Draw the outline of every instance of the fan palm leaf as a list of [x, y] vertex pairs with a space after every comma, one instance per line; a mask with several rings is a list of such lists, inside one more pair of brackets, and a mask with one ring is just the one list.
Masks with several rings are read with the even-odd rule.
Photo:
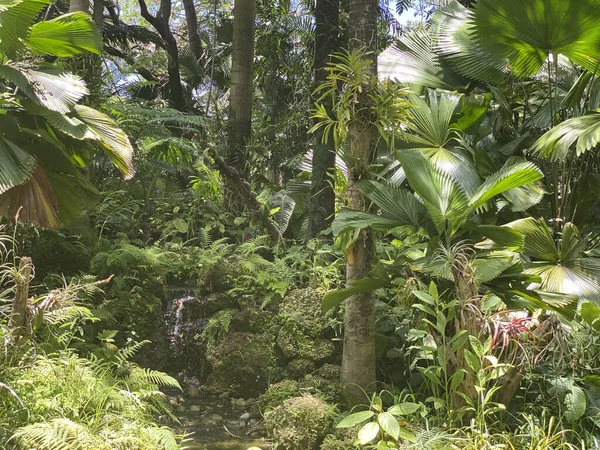
[[87, 13], [77, 12], [62, 15], [52, 20], [38, 22], [32, 26], [27, 39], [27, 44], [30, 50], [37, 54], [61, 57], [71, 57], [86, 52], [100, 54], [102, 50], [102, 40], [97, 28]]
[[580, 298], [600, 302], [600, 259], [588, 257], [584, 254], [585, 247], [574, 224], [568, 223], [563, 227], [561, 240], [557, 243], [550, 229], [542, 219], [526, 218], [505, 225], [518, 231], [524, 235], [523, 253], [531, 260], [525, 265], [528, 273], [539, 276], [542, 282], [535, 284], [530, 288], [559, 294], [574, 295]]
[[553, 128], [540, 137], [534, 144], [530, 150], [533, 155], [554, 161], [565, 160], [569, 154], [572, 145], [576, 143], [575, 150], [578, 156], [596, 147], [600, 141], [600, 112], [593, 112], [593, 113], [573, 118], [566, 120]]
[[491, 55], [506, 58], [515, 74], [523, 76], [535, 75], [551, 55], [563, 55], [592, 72], [596, 72], [600, 55], [600, 29], [598, 25], [600, 18], [600, 0], [504, 0], [500, 2], [493, 0], [479, 0], [474, 9], [475, 37], [477, 43]]

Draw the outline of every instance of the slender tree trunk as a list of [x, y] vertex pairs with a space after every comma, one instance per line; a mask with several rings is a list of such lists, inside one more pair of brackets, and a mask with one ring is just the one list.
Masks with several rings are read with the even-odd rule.
[[29, 335], [27, 311], [27, 302], [29, 290], [29, 286], [32, 276], [32, 271], [33, 267], [31, 258], [27, 257], [22, 257], [19, 265], [18, 274], [15, 278], [16, 288], [14, 301], [12, 307], [12, 313], [9, 322], [9, 327], [11, 330], [12, 341], [17, 344], [25, 336]]
[[[311, 205], [309, 223], [309, 236], [313, 237], [330, 226], [333, 217], [335, 205], [335, 181], [334, 177], [335, 165], [335, 149], [331, 138], [326, 145], [322, 141], [323, 133], [321, 129], [315, 135], [316, 144], [313, 150], [311, 188]], [[330, 55], [339, 50], [339, 14], [340, 5], [339, 0], [317, 0], [315, 9], [316, 29], [314, 67], [316, 88], [327, 80], [326, 66], [331, 59]], [[327, 110], [331, 114], [332, 107], [331, 100], [328, 96], [323, 102]]]
[[[348, 400], [352, 404], [364, 403], [366, 399], [362, 390], [369, 392], [375, 389], [376, 374], [375, 365], [375, 335], [374, 324], [375, 300], [372, 293], [363, 293], [352, 296], [347, 300], [344, 321], [345, 329], [341, 376], [341, 381]], [[349, 124], [348, 136], [349, 148], [349, 174], [347, 195], [350, 209], [365, 210], [367, 206], [365, 200], [356, 187], [356, 183], [369, 178], [370, 166], [375, 159], [378, 133], [372, 114], [369, 86], [365, 86], [364, 90], [357, 100], [356, 110], [361, 111], [361, 116]], [[377, 22], [378, 4], [377, 0], [351, 0], [349, 22], [349, 51], [364, 49], [374, 52], [366, 56], [371, 62], [370, 67], [371, 75], [375, 77], [377, 73], [376, 51], [377, 47]], [[354, 245], [347, 250], [347, 281], [363, 278], [369, 273], [374, 252], [374, 240], [371, 230], [363, 230]]]
[[103, 30], [104, 14], [104, 0], [94, 0], [93, 5], [93, 19], [101, 35]]
[[234, 7], [233, 39], [232, 46], [232, 69], [229, 107], [228, 130], [228, 154], [227, 163], [236, 169], [243, 176], [247, 174], [246, 164], [245, 147], [251, 136], [253, 79], [255, 7], [255, 0], [235, 0]]
[[194, 3], [194, 0], [183, 0], [183, 4], [185, 13], [188, 35], [188, 41], [191, 50], [196, 59], [201, 59], [203, 54], [203, 48], [198, 29], [198, 22], [197, 15]]
[[164, 41], [166, 46], [166, 50], [169, 58], [168, 62], [169, 90], [171, 99], [175, 108], [180, 111], [187, 110], [187, 104], [182, 87], [179, 69], [178, 50], [177, 43], [173, 34], [170, 28], [171, 6], [171, 0], [160, 0], [160, 5], [155, 17], [150, 13], [145, 0], [138, 0], [142, 17], [152, 25]]
[[89, 0], [70, 0], [69, 3], [69, 12], [84, 12], [88, 14], [89, 14]]

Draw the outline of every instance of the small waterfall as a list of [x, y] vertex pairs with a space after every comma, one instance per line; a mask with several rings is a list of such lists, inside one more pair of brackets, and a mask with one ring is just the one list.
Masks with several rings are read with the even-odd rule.
[[175, 299], [172, 304], [170, 313], [167, 317], [167, 324], [169, 327], [169, 337], [171, 346], [176, 345], [182, 337], [183, 309], [184, 311], [185, 304], [196, 300], [195, 296], [189, 295], [184, 297]]
[[164, 362], [168, 372], [181, 378], [189, 377], [201, 380], [205, 375], [205, 359], [203, 342], [200, 336], [208, 320], [205, 316], [204, 309], [201, 302], [195, 294], [195, 289], [190, 286], [171, 286], [169, 290], [169, 300], [164, 311], [165, 335], [168, 351]]

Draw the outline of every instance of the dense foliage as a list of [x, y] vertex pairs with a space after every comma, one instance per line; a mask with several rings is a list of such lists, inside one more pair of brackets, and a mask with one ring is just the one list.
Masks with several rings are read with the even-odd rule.
[[179, 449], [191, 444], [287, 449], [600, 449], [600, 162], [597, 155], [600, 142], [600, 0], [437, 0], [280, 2], [275, 0], [115, 2], [0, 0], [0, 449]]

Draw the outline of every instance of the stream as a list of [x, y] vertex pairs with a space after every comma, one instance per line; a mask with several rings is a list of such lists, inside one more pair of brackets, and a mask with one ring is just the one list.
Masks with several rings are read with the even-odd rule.
[[201, 303], [190, 288], [172, 288], [170, 292], [170, 301], [165, 312], [165, 322], [169, 347], [168, 362], [169, 372], [179, 380], [185, 393], [169, 392], [168, 400], [174, 413], [178, 418], [181, 424], [176, 431], [187, 436], [184, 447], [193, 450], [246, 450], [252, 447], [257, 447], [263, 450], [270, 449], [270, 444], [261, 437], [263, 433], [260, 418], [251, 416], [252, 399], [232, 399], [211, 395], [203, 390], [201, 385], [206, 373], [205, 352], [199, 337], [207, 322]]

